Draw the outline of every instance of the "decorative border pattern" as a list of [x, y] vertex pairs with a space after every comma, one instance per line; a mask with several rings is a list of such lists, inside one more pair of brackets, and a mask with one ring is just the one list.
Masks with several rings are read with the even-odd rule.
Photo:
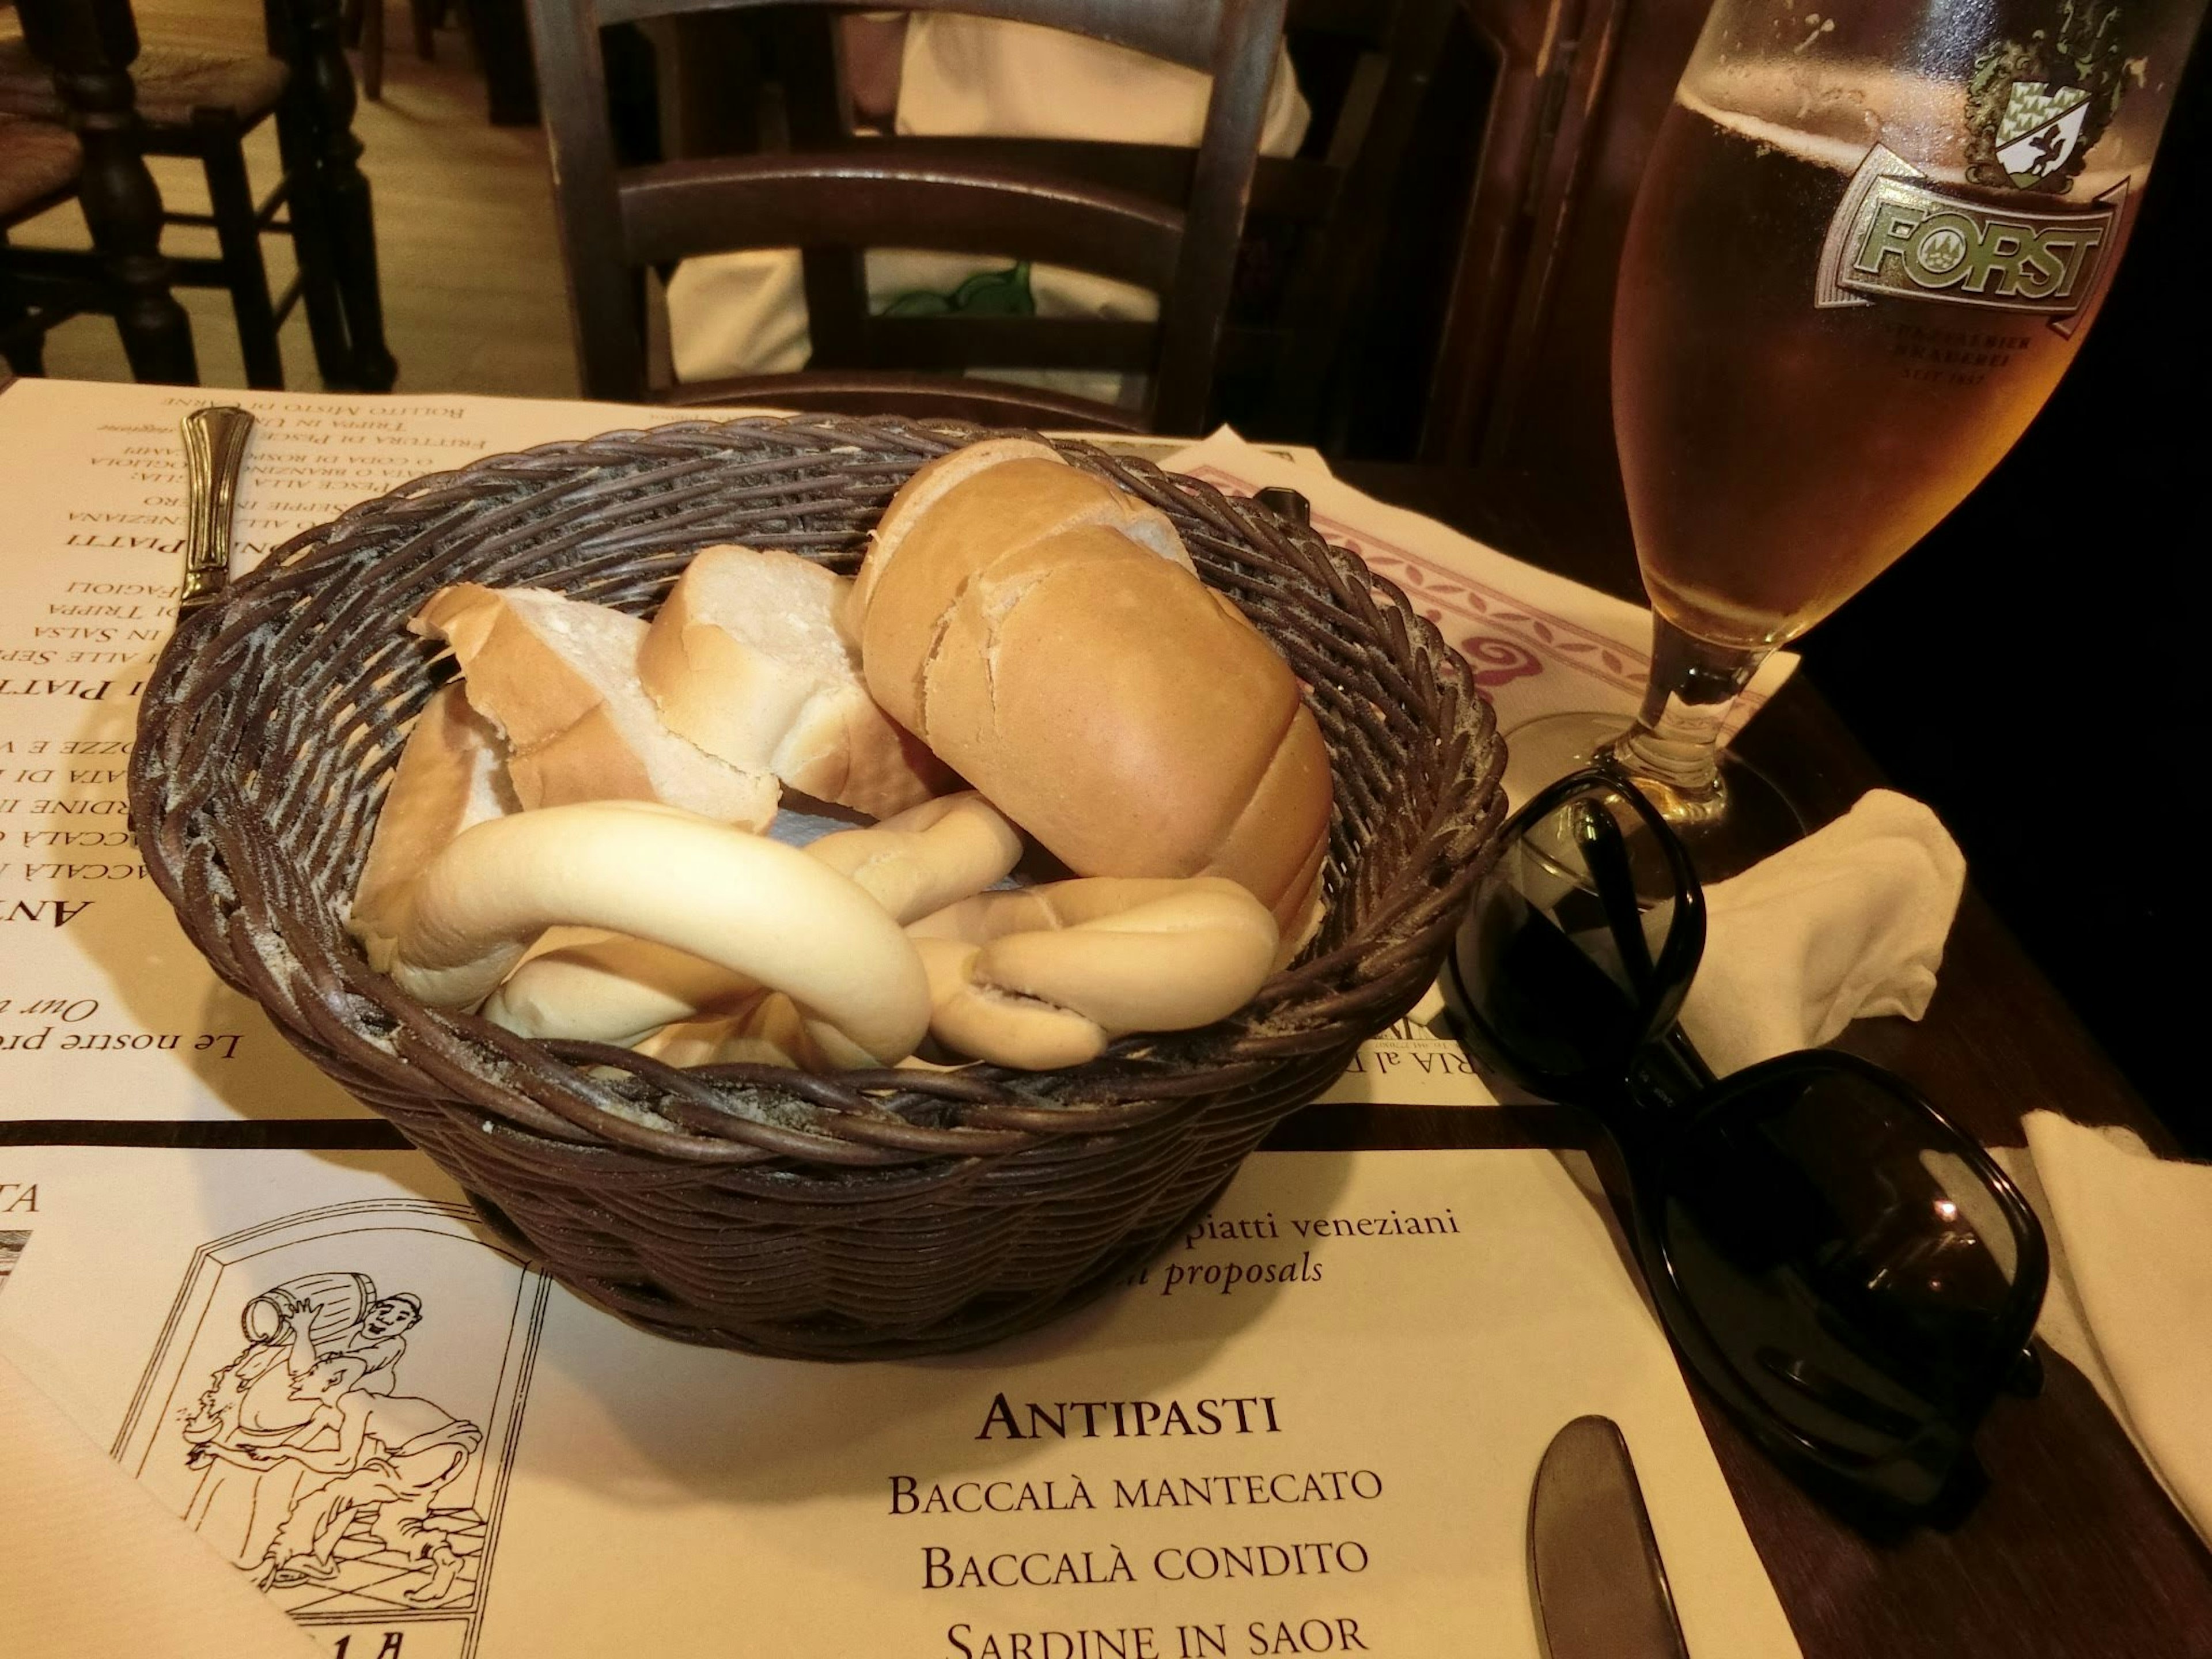
[[[1470, 579], [1464, 572], [1376, 536], [1371, 531], [1315, 510], [1311, 518], [1315, 530], [1405, 588], [1419, 613], [1436, 624], [1473, 669], [1475, 683], [1487, 690], [1544, 672], [1547, 664], [1586, 674], [1634, 701], [1641, 697], [1649, 675], [1650, 656], [1583, 623], [1538, 609], [1506, 589]], [[1188, 472], [1229, 493], [1249, 496], [1261, 486], [1213, 465], [1200, 465]], [[1734, 730], [1765, 702], [1765, 694], [1747, 691], [1729, 726]]]

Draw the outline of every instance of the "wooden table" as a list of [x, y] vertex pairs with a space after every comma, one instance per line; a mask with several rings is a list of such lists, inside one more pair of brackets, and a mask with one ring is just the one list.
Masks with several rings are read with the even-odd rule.
[[[2212, 1557], [2169, 1503], [2090, 1385], [2069, 1364], [2045, 1351], [2046, 1387], [2036, 1401], [1999, 1400], [1978, 1439], [1991, 1488], [1964, 1524], [1948, 1534], [1922, 1530], [1896, 1543], [1874, 1545], [1830, 1516], [1779, 1474], [1723, 1417], [1699, 1402], [1722, 1464], [1808, 1659], [2169, 1659], [2212, 1653]], [[1863, 1021], [1841, 1045], [1897, 1069], [1986, 1144], [2018, 1146], [2023, 1112], [2049, 1106], [2085, 1123], [2130, 1125], [2165, 1152], [2168, 1139], [1971, 887], [1948, 946], [1941, 988], [1924, 1022]], [[1339, 469], [1355, 485], [1597, 586], [1641, 600], [1632, 555], [1607, 532], [1575, 520], [1573, 499], [1547, 495], [1540, 479], [1484, 478], [1437, 468], [1349, 464]], [[1592, 1139], [1594, 1126], [1573, 1115], [1397, 1107], [1313, 1109], [1286, 1124], [1271, 1145], [1291, 1147], [1570, 1144]], [[1881, 777], [1874, 764], [1801, 675], [1759, 716], [1740, 743], [1820, 821], [1836, 816]], [[381, 1120], [192, 1123], [0, 1122], [0, 1142], [385, 1149], [405, 1145]]]
[[[1976, 1440], [1991, 1486], [1966, 1522], [1948, 1534], [1923, 1529], [1893, 1544], [1871, 1544], [1802, 1494], [1702, 1395], [1698, 1406], [1751, 1532], [1808, 1659], [2170, 1659], [2212, 1654], [2212, 1555], [2171, 1504], [2087, 1379], [2045, 1346], [2045, 1389], [2032, 1401], [2001, 1396]], [[1924, 1021], [1861, 1021], [1838, 1045], [1896, 1070], [1985, 1145], [2021, 1146], [2024, 1113], [2050, 1108], [2084, 1123], [2128, 1125], [2163, 1153], [2176, 1147], [1970, 884], [1946, 953], [1940, 988]], [[1632, 549], [1576, 518], [1573, 501], [1545, 495], [1540, 479], [1488, 478], [1431, 467], [1346, 464], [1337, 470], [1356, 486], [1593, 586], [1643, 602]], [[1837, 817], [1882, 775], [1802, 673], [1747, 728], [1737, 747], [1779, 781], [1817, 823]], [[1273, 1146], [1453, 1146], [1503, 1129], [1445, 1110], [1328, 1109], [1292, 1120]], [[1531, 1126], [1537, 1139], [1557, 1139], [1554, 1121]]]

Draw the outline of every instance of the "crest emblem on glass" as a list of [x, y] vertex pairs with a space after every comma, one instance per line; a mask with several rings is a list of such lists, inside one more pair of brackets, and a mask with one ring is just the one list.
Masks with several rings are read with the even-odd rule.
[[1836, 15], [1799, 0], [1717, 0], [1665, 117], [1640, 186], [1623, 254], [1611, 343], [1613, 421], [1640, 568], [1656, 615], [1652, 676], [1639, 716], [1553, 715], [1508, 733], [1515, 799], [1607, 753], [1659, 804], [1708, 878], [1733, 872], [1796, 836], [1793, 811], [1754, 770], [1723, 756], [1718, 742], [1735, 699], [1765, 656], [1828, 615], [1933, 528], [2011, 448], [2070, 362], [2110, 284], [2203, 5], [2192, 0], [1872, 0]]

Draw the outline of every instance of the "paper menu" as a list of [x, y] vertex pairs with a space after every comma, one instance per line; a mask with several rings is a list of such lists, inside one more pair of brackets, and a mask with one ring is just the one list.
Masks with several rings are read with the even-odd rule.
[[[1080, 1656], [1335, 1652], [1534, 1655], [1522, 1547], [1529, 1482], [1552, 1432], [1584, 1411], [1620, 1422], [1637, 1463], [1692, 1651], [1706, 1659], [1796, 1651], [1672, 1359], [1601, 1213], [1553, 1154], [1516, 1152], [1256, 1155], [1190, 1240], [1105, 1301], [1023, 1341], [930, 1363], [833, 1367], [761, 1360], [647, 1338], [580, 1303], [470, 1234], [452, 1188], [418, 1156], [23, 1147], [0, 1151], [0, 1224], [28, 1234], [0, 1298], [0, 1349], [176, 1512], [222, 1545], [333, 1652], [374, 1653], [399, 1632], [404, 1655], [867, 1654], [1029, 1656]], [[271, 1444], [295, 1417], [301, 1453], [329, 1452], [350, 1414], [400, 1454], [257, 1472], [222, 1461], [249, 1414]], [[418, 1308], [396, 1335], [363, 1335], [365, 1310], [412, 1297]], [[285, 1312], [312, 1329], [316, 1354], [295, 1375]]]
[[[176, 422], [215, 393], [158, 386], [16, 380], [0, 390], [0, 1120], [323, 1120], [368, 1115], [276, 1035], [258, 1007], [216, 981], [147, 878], [126, 825], [125, 778], [139, 686], [172, 623], [181, 556], [184, 474]], [[425, 473], [550, 441], [699, 416], [701, 410], [461, 397], [368, 398], [228, 392], [219, 395], [256, 413], [237, 514], [241, 565], [349, 506]], [[1331, 1097], [1475, 1103], [1489, 1099], [1454, 1048], [1411, 1027], [1367, 1052]], [[1251, 456], [1324, 483], [1328, 475], [1311, 452], [1248, 448]]]
[[[16, 380], [0, 390], [0, 1119], [321, 1118], [368, 1115], [279, 1038], [254, 1005], [221, 985], [184, 937], [132, 847], [124, 792], [139, 688], [173, 623], [181, 565], [185, 477], [177, 422], [213, 394], [170, 387]], [[241, 567], [295, 534], [410, 478], [533, 444], [684, 417], [688, 411], [473, 398], [358, 398], [227, 392], [219, 395], [257, 415], [236, 519]]]

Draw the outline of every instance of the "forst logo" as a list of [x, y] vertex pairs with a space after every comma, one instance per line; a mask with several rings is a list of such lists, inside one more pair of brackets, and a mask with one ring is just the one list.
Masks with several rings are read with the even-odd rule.
[[2081, 304], [2112, 222], [2109, 211], [2083, 215], [2008, 213], [1950, 198], [1911, 181], [1886, 177], [1875, 182], [1843, 286], [1875, 292], [1937, 294], [1954, 290], [1960, 296], [2005, 302], [2014, 307], [2069, 313]]
[[1998, 205], [1946, 192], [1887, 149], [1876, 143], [1854, 175], [1828, 228], [1816, 282], [1815, 304], [1823, 308], [1865, 305], [1889, 298], [1943, 302], [2042, 314], [2062, 333], [2071, 331], [2074, 318], [2096, 291], [2098, 274], [2124, 199], [2124, 182], [2083, 207]]
[[1966, 86], [1964, 114], [1964, 185], [1989, 194], [1962, 196], [1938, 187], [1918, 168], [1877, 142], [1861, 161], [1828, 225], [1815, 282], [1815, 306], [1823, 308], [1863, 306], [1896, 298], [2039, 313], [2062, 336], [2073, 332], [2077, 314], [2094, 295], [2127, 191], [2125, 178], [2087, 205], [2061, 205], [2118, 108], [2124, 89], [2119, 14], [2109, 0], [2065, 0], [2055, 32], [2036, 29], [2024, 40], [1993, 40], [1978, 52]]

